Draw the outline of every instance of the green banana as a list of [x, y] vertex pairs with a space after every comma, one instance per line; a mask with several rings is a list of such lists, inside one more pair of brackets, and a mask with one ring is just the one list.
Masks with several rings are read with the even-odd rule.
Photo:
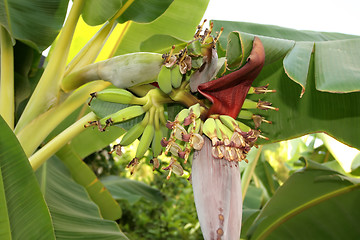
[[151, 108], [150, 111], [150, 118], [148, 123], [144, 130], [144, 131], [140, 139], [140, 141], [137, 148], [135, 156], [136, 159], [140, 159], [144, 156], [145, 152], [149, 149], [151, 143], [154, 137], [155, 130], [154, 123], [154, 118], [155, 108]]
[[221, 134], [221, 140], [223, 140], [227, 138], [228, 139], [230, 139], [232, 137], [233, 133], [233, 131], [232, 131], [219, 120], [221, 119], [215, 119], [215, 122]]
[[104, 101], [117, 103], [126, 104], [134, 104], [143, 105], [147, 102], [145, 98], [139, 98], [135, 96], [129, 91], [125, 89], [117, 88], [108, 88], [101, 91], [92, 93], [90, 94], [91, 96], [92, 97], [88, 104], [90, 105], [92, 98], [97, 98], [98, 99]]
[[171, 69], [171, 83], [173, 88], [179, 88], [181, 84], [183, 76], [180, 71], [179, 65], [178, 64], [174, 64], [176, 65]]
[[242, 129], [243, 132], [247, 132], [251, 130], [251, 128], [243, 123], [239, 121], [237, 121], [237, 123], [241, 131]]
[[242, 109], [256, 109], [258, 105], [258, 103], [249, 99], [245, 99], [245, 100], [243, 104]]
[[252, 119], [253, 113], [251, 111], [245, 110], [241, 110], [239, 113], [237, 118], [244, 119]]
[[213, 145], [214, 145], [214, 141], [216, 141], [218, 140], [217, 129], [215, 121], [213, 118], [207, 118], [203, 125], [203, 133], [212, 140]]
[[200, 133], [202, 129], [202, 124], [203, 124], [201, 119], [199, 118], [195, 120], [195, 125], [194, 127], [194, 123], [192, 123], [189, 125], [188, 132], [191, 132], [195, 134], [196, 133]]
[[163, 132], [161, 128], [160, 123], [159, 117], [160, 111], [158, 110], [156, 110], [155, 114], [154, 123], [155, 131], [151, 146], [153, 153], [153, 157], [156, 157], [160, 155], [162, 151], [161, 141], [163, 137]]
[[200, 105], [198, 102], [197, 104], [195, 104], [189, 107], [190, 112], [194, 113], [196, 117], [196, 119], [200, 117], [201, 112]]
[[[241, 131], [248, 132], [251, 128], [243, 123], [232, 118], [232, 117], [225, 115], [220, 115], [220, 117], [219, 117], [222, 123], [224, 123], [230, 130], [234, 131], [238, 131], [239, 128]], [[252, 113], [248, 111], [245, 112], [249, 112], [251, 115], [252, 117]], [[246, 110], [242, 110], [241, 112], [245, 111]], [[251, 120], [251, 117], [250, 118]]]
[[143, 120], [135, 125], [125, 133], [120, 142], [120, 143], [121, 146], [125, 146], [129, 145], [134, 142], [134, 141], [140, 137], [149, 121], [149, 112], [147, 112]]
[[172, 85], [171, 78], [172, 72], [171, 74], [171, 69], [166, 67], [167, 66], [163, 65], [159, 73], [157, 80], [159, 87], [164, 93], [169, 94], [172, 90]]
[[141, 115], [145, 112], [142, 106], [134, 105], [136, 106], [132, 106], [122, 109], [115, 113], [109, 115], [101, 119], [100, 120], [100, 124], [103, 125], [110, 125], [110, 124], [122, 122], [133, 118]]
[[235, 131], [237, 127], [238, 129], [238, 125], [236, 121], [236, 120], [231, 117], [227, 115], [220, 115], [219, 118], [222, 123], [232, 131]]
[[188, 116], [189, 116], [190, 111], [189, 110], [188, 108], [185, 108], [181, 110], [177, 115], [175, 119], [181, 124], [183, 123], [184, 119]]

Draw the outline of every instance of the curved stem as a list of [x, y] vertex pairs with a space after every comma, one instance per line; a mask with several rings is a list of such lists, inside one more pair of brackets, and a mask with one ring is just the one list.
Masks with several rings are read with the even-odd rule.
[[91, 92], [97, 91], [101, 90], [110, 85], [111, 83], [99, 80], [87, 84], [81, 87], [72, 93], [64, 102], [57, 106], [40, 115], [22, 129], [17, 135], [17, 137], [21, 144], [27, 156], [30, 156], [47, 136], [67, 117], [78, 108], [82, 105], [85, 105], [86, 100], [89, 98]]
[[14, 127], [14, 116], [15, 111], [14, 88], [14, 62], [13, 47], [11, 37], [7, 31], [4, 27], [0, 26], [1, 46], [1, 85], [0, 113], [9, 126], [13, 131]]
[[40, 167], [43, 163], [59, 150], [67, 143], [80, 133], [85, 130], [84, 125], [91, 121], [97, 120], [96, 116], [92, 111], [70, 126], [54, 138], [29, 158], [30, 163], [34, 171]]
[[149, 84], [145, 84], [143, 85], [139, 85], [133, 86], [127, 89], [136, 95], [140, 97], [142, 97], [146, 96], [149, 91], [156, 88], [156, 87], [152, 86], [154, 85]]
[[189, 92], [180, 88], [178, 89], [174, 89], [169, 95], [171, 99], [177, 102], [179, 102], [183, 104], [188, 107], [189, 107], [195, 104], [199, 103], [201, 107], [207, 108], [205, 104], [204, 103]]

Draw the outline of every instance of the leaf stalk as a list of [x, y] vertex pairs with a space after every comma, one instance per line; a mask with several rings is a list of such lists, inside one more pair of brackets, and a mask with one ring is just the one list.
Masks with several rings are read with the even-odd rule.
[[70, 126], [65, 130], [54, 138], [29, 158], [30, 163], [34, 171], [40, 167], [43, 163], [59, 150], [67, 143], [79, 134], [85, 130], [84, 125], [91, 121], [97, 120], [96, 116], [92, 111]]
[[0, 112], [1, 115], [7, 123], [12, 130], [14, 129], [14, 115], [15, 111], [14, 88], [14, 63], [13, 46], [10, 34], [8, 32], [3, 26], [0, 26], [1, 44], [1, 75]]

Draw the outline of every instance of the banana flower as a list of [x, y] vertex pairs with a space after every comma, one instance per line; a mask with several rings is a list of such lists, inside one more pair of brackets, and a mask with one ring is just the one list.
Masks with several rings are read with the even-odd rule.
[[[231, 161], [224, 158], [216, 158], [212, 153], [214, 146], [208, 137], [204, 137], [204, 144], [201, 150], [196, 150], [194, 154], [192, 166], [192, 182], [195, 202], [198, 216], [203, 235], [205, 240], [216, 240], [220, 239], [229, 240], [235, 240], [240, 239], [242, 212], [241, 180], [237, 161]], [[243, 103], [251, 85], [260, 72], [263, 66], [265, 58], [264, 49], [259, 39], [255, 37], [253, 44], [253, 49], [245, 65], [237, 71], [215, 80], [205, 83], [200, 84], [197, 90], [213, 103], [207, 115], [216, 114], [225, 114], [230, 116], [236, 118], [240, 111]], [[256, 137], [250, 141], [250, 148], [256, 139]], [[232, 146], [230, 142], [228, 146]]]

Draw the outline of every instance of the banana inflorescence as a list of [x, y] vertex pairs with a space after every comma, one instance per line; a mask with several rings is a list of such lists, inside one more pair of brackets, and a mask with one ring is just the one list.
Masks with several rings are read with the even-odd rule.
[[[114, 124], [125, 122], [136, 117], [145, 116], [128, 130], [122, 137], [118, 145], [114, 145], [112, 152], [121, 155], [123, 146], [128, 146], [138, 139], [139, 143], [133, 159], [128, 165], [133, 171], [143, 157], [152, 155], [151, 159], [154, 169], [160, 166], [158, 157], [163, 153], [171, 158], [169, 165], [162, 169], [169, 170], [168, 178], [174, 173], [181, 176], [184, 172], [182, 166], [190, 159], [194, 150], [200, 150], [204, 143], [204, 135], [212, 141], [212, 156], [218, 159], [225, 159], [229, 161], [246, 161], [246, 156], [258, 138], [266, 139], [259, 129], [262, 123], [273, 123], [261, 116], [251, 111], [258, 110], [279, 110], [269, 102], [260, 100], [256, 101], [245, 98], [246, 94], [252, 95], [276, 92], [275, 90], [268, 90], [268, 85], [257, 87], [248, 87], [240, 93], [243, 97], [241, 110], [237, 110], [228, 116], [225, 109], [220, 107], [221, 113], [211, 112], [211, 107], [215, 104], [212, 98], [221, 103], [221, 96], [214, 94], [213, 98], [206, 96], [213, 94], [217, 87], [203, 86], [214, 79], [222, 77], [227, 71], [227, 64], [226, 59], [218, 59], [216, 48], [216, 43], [222, 31], [215, 37], [211, 37], [212, 25], [202, 33], [202, 24], [196, 32], [193, 40], [186, 44], [185, 48], [176, 53], [174, 45], [168, 53], [162, 54], [162, 63], [159, 67], [158, 57], [154, 55], [143, 55], [147, 59], [151, 57], [157, 59], [154, 64], [157, 68], [158, 73], [152, 86], [147, 83], [151, 77], [145, 79], [143, 84], [137, 74], [135, 84], [122, 85], [119, 81], [113, 83], [117, 88], [113, 86], [98, 92], [91, 93], [90, 105], [93, 99], [109, 102], [124, 104], [126, 107], [95, 121], [90, 122], [86, 127], [97, 126], [100, 131], [104, 131]], [[166, 120], [166, 110], [165, 105], [169, 103], [180, 103], [187, 107], [178, 112], [173, 122]], [[255, 37], [253, 47], [254, 55], [250, 55], [256, 60], [256, 55], [263, 46]], [[241, 121], [253, 120], [254, 129]], [[222, 83], [231, 82], [233, 77], [228, 74]], [[219, 87], [219, 91], [233, 86], [229, 84]], [[230, 108], [234, 106], [225, 102], [223, 106]], [[152, 65], [145, 61], [147, 67]], [[233, 96], [227, 96], [230, 101]], [[201, 93], [195, 96], [194, 92]], [[208, 98], [210, 102], [203, 98]]]
[[97, 121], [90, 122], [84, 127], [97, 126], [100, 131], [104, 131], [111, 125], [124, 122], [144, 114], [143, 119], [139, 122], [131, 127], [122, 137], [119, 144], [114, 145], [111, 152], [115, 152], [119, 155], [121, 155], [123, 146], [128, 146], [138, 139], [139, 141], [134, 158], [128, 165], [128, 167], [132, 167], [132, 173], [142, 157], [143, 158], [148, 149], [152, 149], [152, 162], [155, 168], [159, 168], [159, 162], [157, 158], [162, 152], [161, 139], [167, 134], [166, 121], [164, 114], [164, 108], [163, 104], [172, 100], [166, 97], [158, 88], [151, 89], [144, 97], [139, 98], [129, 91], [124, 89], [109, 88], [99, 92], [91, 93], [91, 98], [88, 104], [90, 105], [93, 98], [104, 101], [126, 104], [133, 104], [114, 113], [106, 116]]
[[188, 161], [189, 157], [193, 150], [200, 150], [204, 144], [204, 140], [202, 136], [202, 121], [200, 118], [201, 112], [201, 108], [200, 104], [196, 104], [188, 108], [182, 109], [175, 118], [174, 122], [168, 121], [166, 127], [170, 129], [171, 131], [169, 139], [165, 137], [161, 139], [161, 144], [165, 149], [165, 154], [170, 153], [171, 157], [170, 164], [164, 169], [169, 171], [168, 179], [170, 177], [172, 172], [181, 176], [183, 172], [181, 165], [176, 159], [184, 159], [184, 165]]

